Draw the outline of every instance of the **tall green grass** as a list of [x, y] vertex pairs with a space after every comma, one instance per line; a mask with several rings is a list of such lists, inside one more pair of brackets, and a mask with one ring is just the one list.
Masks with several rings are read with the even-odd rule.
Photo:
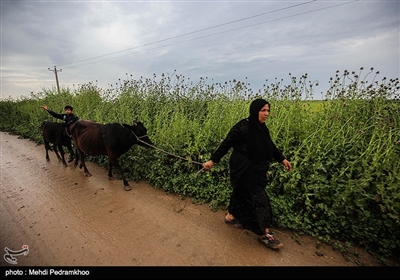
[[[342, 241], [362, 246], [385, 257], [400, 259], [400, 111], [399, 78], [376, 80], [379, 73], [371, 71], [361, 77], [363, 69], [358, 73], [345, 71], [331, 78], [331, 85], [323, 100], [312, 100], [316, 84], [307, 82], [307, 75], [303, 75], [300, 79], [290, 76], [289, 85], [277, 80], [265, 85], [257, 92], [253, 92], [248, 83], [234, 80], [223, 83], [209, 83], [206, 77], [196, 82], [177, 74], [156, 76], [135, 80], [128, 77], [107, 89], [101, 89], [93, 81], [73, 89], [62, 88], [60, 95], [54, 88], [16, 100], [4, 100], [0, 102], [1, 130], [17, 134], [42, 144], [39, 128], [40, 121], [53, 119], [39, 107], [45, 104], [55, 111], [62, 111], [65, 104], [73, 105], [75, 113], [82, 119], [88, 119], [103, 123], [115, 122], [132, 124], [136, 120], [142, 121], [148, 129], [148, 133], [158, 150], [146, 149], [136, 145], [119, 159], [129, 180], [145, 180], [153, 186], [192, 199], [193, 203], [209, 203], [211, 209], [227, 208], [231, 191], [228, 166], [230, 152], [210, 171], [204, 172], [200, 163], [207, 161], [231, 128], [237, 121], [248, 116], [250, 102], [258, 96], [271, 101], [271, 114], [267, 123], [276, 144], [290, 160], [294, 168], [292, 172], [286, 172], [279, 163], [273, 163], [268, 174], [270, 182], [267, 188], [273, 208], [276, 226], [318, 236], [326, 242]], [[108, 164], [106, 157], [90, 157], [104, 167]], [[343, 249], [339, 243], [333, 243], [338, 249]]]

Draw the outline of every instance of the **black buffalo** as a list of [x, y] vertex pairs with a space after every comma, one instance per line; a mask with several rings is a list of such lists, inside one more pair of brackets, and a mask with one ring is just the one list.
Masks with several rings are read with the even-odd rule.
[[115, 123], [103, 124], [87, 120], [80, 120], [70, 125], [68, 129], [76, 148], [77, 154], [74, 165], [74, 169], [77, 166], [80, 158], [80, 168], [84, 168], [84, 173], [88, 176], [92, 176], [85, 164], [85, 155], [97, 156], [98, 155], [104, 155], [108, 156], [109, 163], [108, 174], [109, 179], [113, 179], [112, 167], [114, 166], [119, 172], [122, 178], [125, 190], [128, 191], [132, 189], [125, 178], [124, 173], [118, 161], [118, 158], [125, 153], [135, 144], [136, 144], [146, 147], [153, 144], [147, 135], [147, 130], [142, 122], [134, 122], [133, 125]]
[[[49, 161], [50, 159], [48, 151], [54, 151], [58, 159], [62, 162], [64, 166], [67, 166], [67, 162], [65, 160], [64, 155], [65, 155], [64, 151], [63, 146], [67, 147], [70, 154], [68, 163], [73, 160], [74, 152], [72, 146], [72, 142], [71, 137], [69, 137], [66, 131], [66, 127], [63, 123], [47, 121], [42, 121], [40, 128], [42, 132], [42, 135], [44, 142], [46, 154], [46, 160]], [[53, 148], [50, 147], [50, 144], [52, 144]]]

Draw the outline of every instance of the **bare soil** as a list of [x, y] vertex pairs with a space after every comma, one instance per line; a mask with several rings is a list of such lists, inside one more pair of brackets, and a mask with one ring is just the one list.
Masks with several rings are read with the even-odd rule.
[[[73, 162], [65, 168], [52, 151], [50, 155], [50, 161], [46, 162], [44, 146], [8, 133], [0, 132], [1, 140], [1, 206], [0, 210], [1, 226], [0, 249], [21, 250], [23, 245], [29, 245], [29, 254], [16, 256], [19, 265], [24, 266], [213, 266], [302, 266], [306, 267], [327, 266], [384, 266], [370, 254], [359, 248], [352, 248], [358, 254], [350, 254], [347, 258], [340, 252], [325, 244], [320, 244], [315, 237], [299, 235], [288, 229], [273, 228], [277, 238], [285, 245], [279, 250], [272, 250], [257, 242], [257, 236], [250, 232], [224, 223], [224, 211], [213, 212], [208, 205], [193, 205], [190, 199], [182, 199], [177, 195], [167, 193], [144, 182], [130, 182], [133, 190], [124, 192], [122, 180], [107, 180], [107, 170], [92, 162], [87, 163], [93, 177], [86, 177], [80, 168], [73, 169]], [[0, 261], [1, 266], [12, 266], [2, 257]]]

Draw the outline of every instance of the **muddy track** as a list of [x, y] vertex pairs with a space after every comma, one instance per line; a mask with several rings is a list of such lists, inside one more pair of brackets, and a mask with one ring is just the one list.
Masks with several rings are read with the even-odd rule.
[[[277, 250], [268, 249], [259, 244], [254, 234], [245, 230], [236, 228], [223, 222], [224, 212], [220, 211], [214, 212], [206, 205], [193, 205], [189, 199], [182, 200], [176, 195], [166, 193], [143, 182], [130, 182], [132, 190], [128, 192], [123, 190], [122, 180], [107, 180], [107, 170], [91, 162], [86, 163], [93, 177], [86, 177], [81, 169], [72, 169], [73, 162], [66, 168], [57, 159], [54, 153], [50, 153], [50, 161], [46, 162], [44, 146], [1, 131], [1, 231], [0, 247], [20, 250], [24, 244], [29, 246], [29, 253], [25, 256], [18, 256], [18, 265], [27, 266], [261, 266], [360, 266], [381, 266], [371, 255], [361, 250], [358, 257], [352, 256], [348, 260], [339, 252], [326, 245], [317, 246], [317, 239], [309, 236], [297, 236], [291, 230], [275, 228], [276, 235], [284, 244], [284, 248]], [[0, 266], [13, 266], [1, 258]]]

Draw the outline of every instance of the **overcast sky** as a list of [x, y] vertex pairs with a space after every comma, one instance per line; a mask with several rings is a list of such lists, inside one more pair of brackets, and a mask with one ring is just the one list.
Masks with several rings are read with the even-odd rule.
[[399, 0], [355, 1], [232, 1], [62, 1], [35, 1], [1, 0], [1, 98], [17, 98], [39, 92], [44, 88], [52, 89], [56, 86], [54, 66], [57, 67], [60, 86], [65, 88], [97, 81], [98, 86], [104, 90], [129, 77], [134, 79], [160, 77], [163, 73], [167, 75], [178, 74], [196, 83], [206, 76], [209, 84], [234, 80], [247, 81], [256, 93], [264, 84], [283, 79], [284, 84], [290, 84], [289, 73], [297, 77], [307, 73], [309, 81], [319, 81], [319, 86], [315, 88], [314, 99], [320, 99], [320, 92], [326, 92], [329, 86], [329, 78], [335, 76], [337, 70], [358, 71], [363, 66], [365, 75], [371, 67], [380, 72], [378, 78], [400, 78]]

